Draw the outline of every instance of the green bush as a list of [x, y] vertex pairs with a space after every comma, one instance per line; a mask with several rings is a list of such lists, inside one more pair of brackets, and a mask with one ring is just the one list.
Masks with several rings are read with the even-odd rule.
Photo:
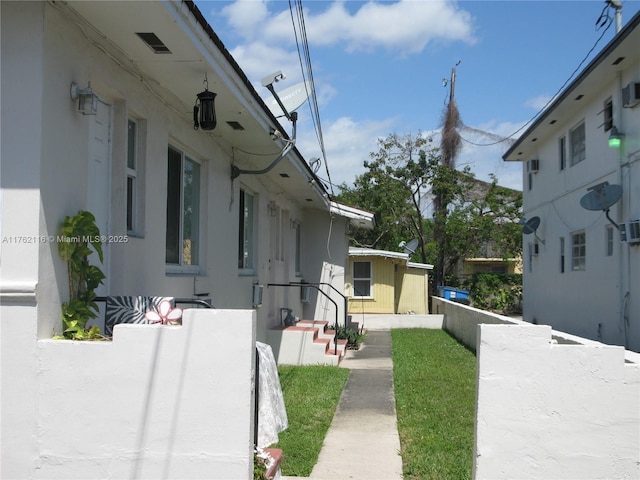
[[469, 290], [472, 303], [474, 307], [486, 310], [496, 311], [502, 313], [516, 313], [521, 311], [522, 287], [522, 274], [506, 274], [476, 273], [470, 279], [465, 282], [465, 287]]
[[364, 339], [365, 335], [360, 332], [356, 329], [352, 327], [339, 326], [331, 325], [329, 328], [336, 331], [336, 335], [338, 339], [347, 339], [347, 348], [357, 350]]

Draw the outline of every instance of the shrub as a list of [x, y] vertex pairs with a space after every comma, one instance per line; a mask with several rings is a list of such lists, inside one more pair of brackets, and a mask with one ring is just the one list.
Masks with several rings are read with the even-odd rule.
[[469, 292], [474, 307], [495, 311], [502, 313], [515, 313], [521, 311], [522, 288], [522, 274], [505, 274], [477, 273], [464, 283]]

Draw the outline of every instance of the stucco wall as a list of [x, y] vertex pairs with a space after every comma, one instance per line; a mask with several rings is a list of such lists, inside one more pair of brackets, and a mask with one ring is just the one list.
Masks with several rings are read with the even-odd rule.
[[[337, 278], [342, 289], [342, 262], [346, 261], [345, 219], [331, 219], [320, 198], [302, 205], [263, 175], [243, 175], [231, 183], [230, 176], [232, 162], [250, 165], [256, 160], [238, 151], [232, 153], [218, 133], [212, 136], [193, 129], [187, 106], [176, 104], [176, 98], [154, 83], [153, 91], [133, 73], [136, 68], [80, 18], [69, 18], [69, 9], [61, 4], [42, 2], [2, 2], [2, 236], [26, 238], [30, 243], [4, 243], [0, 293], [5, 300], [16, 291], [28, 290], [33, 298], [38, 283], [38, 338], [48, 338], [61, 331], [60, 304], [68, 298], [66, 267], [59, 257], [54, 237], [64, 217], [88, 208], [88, 162], [92, 117], [79, 114], [68, 92], [72, 81], [84, 88], [89, 81], [102, 102], [98, 109], [111, 108], [110, 200], [108, 230], [100, 233], [127, 237], [127, 242], [110, 243], [107, 263], [101, 267], [109, 275], [99, 294], [124, 295], [162, 295], [186, 298], [205, 293], [218, 308], [252, 308], [253, 283], [265, 285], [264, 305], [257, 310], [258, 338], [264, 341], [266, 328], [280, 323], [279, 308], [292, 307], [302, 317], [299, 291], [292, 289], [266, 289], [267, 283]], [[166, 243], [167, 145], [178, 147], [201, 165], [200, 272], [168, 272], [165, 262]], [[127, 235], [125, 210], [126, 186], [126, 133], [128, 117], [136, 118], [139, 127], [138, 204], [139, 222], [135, 232]], [[255, 264], [252, 272], [239, 272], [237, 261], [238, 244], [239, 188], [252, 192], [255, 199]], [[304, 269], [300, 278], [294, 270], [293, 221], [302, 224]], [[274, 257], [274, 218], [271, 214], [272, 204], [283, 214], [284, 258]], [[328, 255], [334, 257], [336, 266], [324, 273]], [[24, 110], [24, 92], [29, 91], [30, 109]], [[94, 322], [102, 325], [102, 315]]]
[[[250, 478], [253, 462], [253, 385], [255, 362], [255, 311], [185, 310], [183, 327], [166, 327], [154, 325], [117, 325], [113, 342], [80, 342], [32, 339], [29, 350], [19, 341], [3, 344], [2, 478], [82, 479], [91, 478]], [[8, 385], [6, 378], [18, 379], [19, 374], [22, 388], [15, 382]], [[5, 354], [14, 361], [5, 364]]]
[[527, 325], [527, 323], [516, 319], [485, 311], [459, 303], [453, 302], [440, 297], [432, 297], [432, 304], [433, 314], [440, 314], [444, 315], [443, 324], [442, 328], [448, 332], [475, 353], [477, 345], [477, 327], [480, 323], [487, 324], [500, 324]]
[[591, 479], [640, 478], [640, 363], [625, 363], [625, 352], [623, 348], [592, 342], [578, 345], [556, 344], [552, 339], [552, 327], [535, 325], [499, 325], [479, 324], [476, 428], [474, 478], [491, 480], [521, 478], [539, 479], [578, 478]]
[[[605, 181], [622, 187], [623, 195], [610, 210], [610, 218], [618, 224], [640, 218], [640, 107], [623, 108], [621, 90], [630, 82], [639, 80], [640, 62], [636, 47], [634, 56], [629, 55], [614, 69], [609, 66], [620, 56], [615, 53], [603, 60], [607, 73], [594, 79], [595, 84], [575, 90], [586, 95], [577, 103], [570, 94], [563, 107], [550, 114], [556, 122], [552, 130], [535, 132], [536, 142], [526, 140], [523, 144], [523, 208], [525, 218], [539, 217], [542, 221], [536, 235], [545, 242], [539, 242], [539, 255], [531, 257], [527, 255], [528, 245], [536, 240], [533, 235], [524, 235], [523, 300], [523, 319], [533, 323], [548, 324], [557, 329], [610, 344], [621, 345], [638, 352], [640, 347], [640, 246], [621, 241], [619, 232], [614, 228], [613, 255], [607, 255], [605, 228], [613, 226], [602, 211], [590, 211], [580, 207], [580, 199], [588, 192], [588, 188]], [[570, 131], [584, 120], [586, 159], [572, 166], [569, 154]], [[603, 128], [603, 106], [609, 98], [613, 104], [613, 124], [625, 135], [621, 149], [611, 148], [607, 144], [610, 132]], [[586, 238], [586, 260], [584, 269], [572, 270], [571, 234], [584, 231]], [[527, 159], [539, 159], [540, 171], [532, 176], [532, 187], [528, 189]], [[567, 166], [560, 170], [559, 140], [564, 135], [567, 141]], [[637, 44], [640, 27], [636, 27], [634, 34], [626, 39], [629, 45]], [[561, 272], [561, 238], [564, 238], [564, 272]]]
[[434, 313], [444, 314], [443, 328], [468, 347], [477, 352], [477, 391], [474, 457], [474, 479], [491, 480], [521, 478], [554, 480], [560, 478], [593, 479], [640, 478], [640, 355], [617, 346], [611, 346], [554, 330], [550, 326], [536, 325], [483, 311], [434, 296], [433, 303]]

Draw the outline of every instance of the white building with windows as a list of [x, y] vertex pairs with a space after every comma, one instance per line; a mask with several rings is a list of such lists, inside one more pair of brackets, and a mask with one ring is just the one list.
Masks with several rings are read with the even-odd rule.
[[523, 243], [523, 319], [530, 322], [549, 325], [559, 330], [640, 352], [640, 13], [636, 13], [578, 76], [557, 97], [503, 156], [505, 161], [520, 161], [523, 165], [523, 205], [525, 220]]
[[[260, 79], [248, 79], [192, 1], [170, 0], [147, 2], [1, 2], [1, 230], [0, 317], [2, 361], [2, 478], [241, 478], [253, 468], [252, 430], [256, 340], [266, 341], [268, 329], [281, 323], [280, 308], [288, 308], [303, 319], [326, 320], [345, 316], [316, 293], [302, 301], [300, 289], [269, 285], [308, 282], [327, 284], [342, 292], [348, 253], [348, 223], [371, 225], [373, 216], [353, 208], [344, 216], [294, 145], [292, 122], [277, 119], [259, 95]], [[57, 236], [62, 220], [82, 209], [94, 213], [103, 238], [105, 284], [96, 292], [102, 296], [157, 296], [210, 299], [216, 310], [185, 312], [186, 327], [162, 330], [150, 325], [118, 325], [110, 342], [51, 341], [53, 335], [62, 333], [61, 304], [68, 299], [66, 266], [58, 254]], [[202, 92], [215, 93], [216, 127], [194, 126], [194, 103]], [[342, 309], [341, 296], [332, 299]], [[328, 297], [336, 295], [323, 285]], [[103, 327], [102, 315], [94, 323]]]

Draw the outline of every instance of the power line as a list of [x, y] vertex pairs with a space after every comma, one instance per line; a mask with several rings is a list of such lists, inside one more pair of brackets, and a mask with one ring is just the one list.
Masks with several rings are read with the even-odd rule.
[[[301, 0], [294, 0], [295, 8], [292, 4], [292, 0], [289, 0], [290, 11], [294, 33], [303, 80], [306, 88], [309, 84], [311, 92], [307, 91], [309, 99], [309, 106], [312, 120], [324, 161], [327, 178], [331, 179], [326, 158], [326, 152], [323, 137], [316, 92], [312, 69], [308, 42], [304, 17], [304, 13]], [[329, 181], [332, 195], [334, 194], [333, 189], [333, 183]], [[297, 29], [294, 17], [294, 8], [297, 16]], [[298, 37], [298, 29], [300, 33], [300, 41]]]
[[565, 81], [555, 93], [538, 112], [533, 115], [530, 119], [519, 128], [509, 135], [500, 140], [490, 143], [483, 144], [471, 142], [463, 137], [461, 137], [463, 141], [476, 146], [492, 146], [503, 142], [509, 140], [524, 129], [530, 124], [555, 100], [558, 95], [566, 86], [580, 69], [602, 39], [613, 23], [613, 18], [608, 14], [609, 3], [607, 3], [603, 9], [596, 23], [596, 31], [606, 25], [602, 33], [578, 65]]

